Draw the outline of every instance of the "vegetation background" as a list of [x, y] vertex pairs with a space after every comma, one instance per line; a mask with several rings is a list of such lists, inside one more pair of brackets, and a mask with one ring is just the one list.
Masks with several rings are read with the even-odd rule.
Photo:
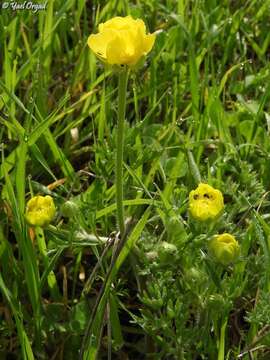
[[[0, 22], [0, 137], [1, 149], [0, 172], [0, 359], [211, 359], [249, 359], [266, 360], [270, 358], [270, 208], [269, 197], [270, 175], [270, 72], [269, 67], [270, 21], [270, 0], [221, 1], [211, 0], [124, 1], [49, 0], [45, 11], [1, 9]], [[117, 260], [115, 256], [117, 237], [114, 172], [116, 121], [117, 117], [117, 76], [98, 62], [87, 46], [88, 34], [97, 31], [97, 24], [118, 15], [123, 17], [129, 14], [144, 19], [150, 32], [158, 31], [154, 48], [143, 67], [129, 78], [125, 139], [124, 179], [125, 185], [125, 209], [130, 231], [126, 243]], [[225, 213], [215, 224], [199, 224], [188, 217], [188, 195], [200, 180], [222, 190], [225, 200]], [[25, 202], [35, 194], [53, 195], [58, 211], [54, 222], [43, 231], [31, 229], [24, 221]], [[241, 254], [237, 262], [226, 267], [219, 264], [209, 254], [207, 245], [213, 234], [231, 232], [241, 244]]]

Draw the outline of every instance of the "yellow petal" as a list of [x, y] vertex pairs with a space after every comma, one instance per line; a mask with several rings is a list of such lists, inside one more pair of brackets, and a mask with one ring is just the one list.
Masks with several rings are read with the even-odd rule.
[[146, 53], [150, 52], [154, 44], [156, 36], [155, 34], [149, 34], [145, 36], [144, 41], [144, 52]]
[[134, 27], [134, 24], [135, 20], [130, 16], [126, 16], [128, 17], [115, 17], [109, 20], [104, 23], [101, 23], [99, 26], [99, 32], [110, 29], [119, 30], [126, 30], [130, 28], [130, 27]]
[[137, 28], [140, 30], [143, 35], [147, 34], [146, 33], [146, 27], [144, 22], [142, 21], [144, 20], [138, 19], [135, 20]]
[[106, 51], [106, 58], [109, 64], [127, 64], [129, 61], [130, 56], [127, 53], [127, 47], [125, 39], [119, 36], [118, 36], [108, 44]]
[[[154, 44], [156, 36], [155, 34], [147, 34], [146, 36], [146, 28], [144, 23], [141, 19], [137, 19], [136, 21], [137, 25], [137, 29], [140, 37], [141, 37], [141, 52], [144, 54], [150, 52]], [[137, 41], [139, 41], [138, 37], [137, 36]]]
[[88, 45], [91, 49], [96, 55], [105, 59], [106, 59], [106, 50], [108, 45], [116, 36], [116, 35], [115, 31], [109, 30], [111, 31], [106, 30], [108, 31], [103, 31], [102, 33], [94, 34], [90, 35], [88, 39]]

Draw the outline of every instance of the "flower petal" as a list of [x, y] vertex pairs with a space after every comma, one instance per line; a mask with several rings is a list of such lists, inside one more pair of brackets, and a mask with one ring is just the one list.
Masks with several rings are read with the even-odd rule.
[[134, 24], [135, 20], [130, 16], [125, 16], [127, 17], [115, 17], [109, 20], [104, 23], [101, 23], [99, 26], [99, 32], [112, 29], [115, 30], [127, 30], [134, 26]]
[[124, 38], [119, 36], [118, 36], [110, 42], [109, 43], [106, 50], [106, 58], [109, 64], [127, 64], [129, 61], [129, 57], [126, 50], [127, 50], [126, 42]]
[[91, 49], [96, 55], [105, 59], [106, 59], [106, 52], [108, 44], [116, 37], [116, 35], [115, 31], [109, 30], [111, 31], [106, 30], [108, 31], [103, 31], [102, 33], [94, 34], [90, 35], [88, 39], [88, 45]]
[[146, 53], [150, 52], [155, 42], [156, 36], [155, 34], [149, 34], [145, 36], [144, 41], [144, 52]]

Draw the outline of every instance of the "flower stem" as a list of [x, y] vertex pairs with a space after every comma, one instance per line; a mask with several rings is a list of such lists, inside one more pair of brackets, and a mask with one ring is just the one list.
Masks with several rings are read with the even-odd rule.
[[119, 72], [118, 85], [118, 113], [117, 136], [117, 140], [116, 165], [116, 195], [117, 213], [118, 223], [121, 239], [124, 235], [125, 229], [124, 217], [123, 196], [123, 160], [124, 138], [124, 125], [126, 105], [126, 94], [128, 75], [128, 69], [126, 68]]
[[220, 332], [219, 348], [218, 351], [218, 360], [224, 360], [225, 350], [225, 336], [227, 324], [228, 319], [226, 318], [224, 319], [223, 319]]
[[[40, 227], [36, 227], [35, 230], [37, 241], [38, 246], [42, 257], [45, 268], [45, 272], [50, 265], [49, 263], [49, 259], [47, 255], [47, 249], [44, 232], [42, 228]], [[53, 271], [52, 270], [48, 273], [47, 278], [47, 280], [50, 292], [52, 297], [55, 301], [59, 301], [61, 297], [60, 292], [58, 288], [56, 277]]]

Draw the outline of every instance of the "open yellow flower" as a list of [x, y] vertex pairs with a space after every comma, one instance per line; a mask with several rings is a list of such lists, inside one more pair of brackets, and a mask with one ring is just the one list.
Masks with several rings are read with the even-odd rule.
[[88, 45], [95, 54], [103, 61], [113, 65], [124, 65], [133, 66], [137, 64], [139, 60], [151, 50], [155, 41], [155, 34], [146, 34], [146, 28], [144, 22], [140, 19], [134, 19], [130, 16], [124, 17], [115, 17], [99, 25], [99, 33], [90, 35], [88, 39]]
[[32, 226], [38, 226], [43, 227], [49, 224], [55, 216], [56, 210], [53, 199], [51, 196], [42, 196], [38, 195], [30, 199], [27, 204], [26, 207], [25, 217], [28, 223]]
[[235, 261], [239, 255], [240, 251], [240, 248], [238, 243], [234, 236], [228, 233], [224, 233], [219, 235], [214, 236], [212, 240], [210, 242], [209, 247], [210, 251], [215, 258], [221, 263], [224, 265], [228, 265], [231, 262]]
[[214, 219], [221, 213], [224, 207], [223, 195], [219, 190], [215, 189], [208, 184], [200, 183], [196, 189], [191, 191], [189, 195], [189, 210], [191, 214], [194, 218], [198, 220], [203, 221]]

